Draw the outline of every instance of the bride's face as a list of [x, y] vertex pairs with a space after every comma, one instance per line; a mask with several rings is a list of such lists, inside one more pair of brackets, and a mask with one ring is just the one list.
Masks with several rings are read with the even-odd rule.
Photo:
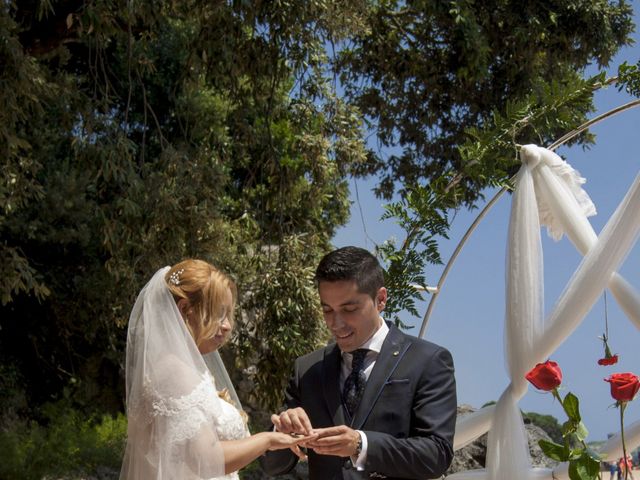
[[199, 352], [204, 355], [212, 352], [216, 350], [224, 344], [231, 330], [231, 326], [229, 321], [226, 316], [225, 316], [221, 322], [219, 327], [214, 336], [201, 341], [198, 347]]
[[[226, 314], [219, 322], [219, 327], [213, 336], [204, 340], [199, 343], [198, 349], [202, 355], [210, 353], [216, 350], [225, 343], [232, 329], [231, 324]], [[225, 305], [224, 312], [230, 312], [232, 301], [232, 296], [230, 290], [228, 290], [225, 299]]]

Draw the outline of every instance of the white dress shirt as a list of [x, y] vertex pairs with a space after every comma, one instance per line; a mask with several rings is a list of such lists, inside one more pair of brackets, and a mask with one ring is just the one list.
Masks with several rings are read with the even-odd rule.
[[[367, 380], [368, 380], [389, 330], [389, 328], [383, 320], [380, 328], [376, 331], [372, 337], [357, 348], [365, 348], [369, 350], [364, 359], [364, 373]], [[342, 363], [340, 375], [340, 382], [341, 392], [347, 377], [351, 374], [353, 354], [347, 352], [342, 352]], [[362, 449], [360, 454], [355, 460], [352, 456], [352, 461], [358, 471], [363, 471], [365, 464], [368, 444], [366, 435], [363, 431], [357, 430], [361, 437], [362, 441]]]

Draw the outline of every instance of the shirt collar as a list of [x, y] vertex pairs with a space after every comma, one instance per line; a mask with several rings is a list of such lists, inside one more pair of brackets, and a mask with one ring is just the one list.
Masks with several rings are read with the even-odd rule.
[[[389, 331], [389, 328], [383, 318], [382, 323], [380, 327], [369, 340], [368, 340], [357, 348], [362, 348], [367, 349], [374, 352], [379, 353], [381, 349], [385, 339]], [[341, 352], [344, 354], [349, 352]]]

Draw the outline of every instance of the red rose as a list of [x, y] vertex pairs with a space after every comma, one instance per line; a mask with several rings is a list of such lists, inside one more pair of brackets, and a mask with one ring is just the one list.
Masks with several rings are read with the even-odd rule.
[[611, 384], [611, 396], [616, 400], [620, 402], [625, 402], [633, 400], [633, 399], [640, 388], [640, 379], [634, 373], [614, 373], [604, 380]]
[[525, 378], [538, 389], [546, 391], [552, 391], [562, 383], [562, 372], [557, 363], [549, 360], [545, 362], [537, 364], [533, 369], [526, 374]]
[[617, 363], [619, 359], [617, 354], [608, 357], [606, 356], [603, 358], [599, 359], [597, 363], [600, 365], [604, 366], [608, 366], [613, 365]]

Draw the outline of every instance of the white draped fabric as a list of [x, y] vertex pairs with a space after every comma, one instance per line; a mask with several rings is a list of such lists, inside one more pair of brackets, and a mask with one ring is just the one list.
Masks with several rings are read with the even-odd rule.
[[459, 418], [456, 423], [456, 431], [454, 439], [454, 450], [459, 450], [489, 431], [495, 410], [495, 405], [491, 405]]
[[242, 405], [224, 364], [218, 350], [203, 356], [206, 365], [214, 379], [218, 390], [227, 390], [234, 404], [239, 407]]
[[[554, 469], [532, 468], [526, 435], [518, 404], [529, 388], [524, 375], [538, 363], [548, 358], [573, 332], [607, 287], [629, 317], [640, 329], [640, 295], [616, 272], [635, 243], [640, 231], [640, 176], [636, 179], [598, 238], [587, 218], [595, 213], [595, 207], [582, 187], [584, 180], [572, 167], [551, 151], [532, 144], [521, 148], [522, 167], [516, 178], [509, 229], [506, 267], [505, 354], [510, 383], [495, 406], [485, 408], [458, 420], [453, 448], [458, 449], [489, 431], [486, 469], [462, 472], [448, 476], [448, 480], [555, 479], [568, 479], [568, 467], [565, 463]], [[584, 257], [550, 314], [544, 316], [543, 259], [540, 234], [541, 225], [546, 226], [550, 236], [558, 241], [565, 234]], [[633, 449], [640, 444], [640, 421], [625, 429], [626, 448]], [[610, 438], [603, 450], [604, 459], [618, 458], [622, 451], [620, 436]]]

